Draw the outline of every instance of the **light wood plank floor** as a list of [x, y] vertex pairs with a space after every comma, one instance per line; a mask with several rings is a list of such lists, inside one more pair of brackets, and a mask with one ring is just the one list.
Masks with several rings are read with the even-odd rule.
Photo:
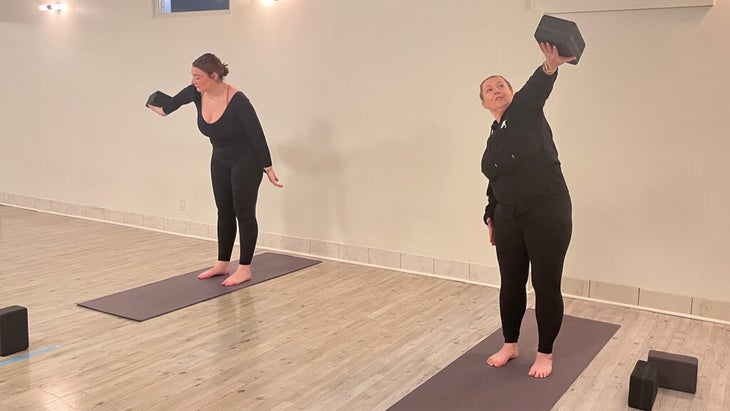
[[[4, 361], [60, 344], [60, 348], [0, 366], [0, 409], [109, 410], [145, 409], [184, 410], [384, 410], [499, 327], [497, 289], [331, 261], [141, 323], [125, 320], [76, 306], [80, 302], [205, 267], [216, 254], [214, 242], [8, 207], [0, 205], [0, 307], [16, 304], [29, 307], [30, 351], [0, 358]], [[566, 314], [621, 324], [620, 330], [554, 407], [558, 410], [627, 410], [628, 380], [636, 360], [645, 359], [649, 348], [697, 356], [700, 364], [698, 390], [695, 395], [660, 390], [654, 410], [730, 410], [730, 326], [566, 298]]]

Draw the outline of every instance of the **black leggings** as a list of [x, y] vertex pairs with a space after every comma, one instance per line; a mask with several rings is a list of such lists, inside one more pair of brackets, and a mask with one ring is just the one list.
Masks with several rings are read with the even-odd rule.
[[240, 264], [245, 265], [251, 264], [256, 244], [258, 233], [258, 226], [256, 218], [256, 207], [258, 191], [263, 175], [263, 170], [253, 165], [251, 161], [244, 156], [237, 155], [239, 150], [215, 148], [211, 162], [211, 175], [215, 201], [218, 211], [217, 231], [218, 239], [218, 261], [230, 261], [236, 236], [237, 220], [238, 225], [240, 248]]
[[495, 211], [494, 236], [501, 277], [500, 300], [500, 312], [505, 343], [517, 343], [519, 335], [521, 322], [526, 309], [526, 285], [531, 264], [532, 282], [535, 292], [536, 302], [535, 309], [539, 335], [538, 352], [547, 354], [552, 353], [553, 345], [561, 326], [563, 314], [563, 301], [561, 291], [561, 280], [564, 261], [570, 241], [572, 230], [572, 205], [568, 192], [551, 196], [525, 215], [513, 217], [498, 205]]

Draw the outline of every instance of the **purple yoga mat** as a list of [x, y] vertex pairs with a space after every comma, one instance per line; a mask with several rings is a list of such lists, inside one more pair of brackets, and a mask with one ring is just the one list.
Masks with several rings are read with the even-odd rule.
[[[207, 270], [206, 268], [184, 274], [128, 290], [77, 304], [80, 306], [136, 321], [143, 321], [167, 313], [274, 278], [318, 264], [321, 261], [275, 253], [262, 253], [254, 256], [252, 263], [252, 280], [236, 286], [221, 286], [225, 276], [218, 276], [203, 280], [198, 279], [197, 275]], [[235, 270], [238, 262], [231, 262], [231, 270]]]
[[479, 343], [392, 406], [389, 411], [432, 411], [513, 410], [525, 411], [540, 410], [550, 410], [585, 368], [619, 329], [618, 325], [564, 315], [561, 331], [554, 345], [554, 371], [547, 379], [537, 379], [527, 376], [535, 357], [537, 342], [536, 323], [533, 310], [528, 310], [523, 320], [519, 344], [520, 355], [501, 368], [492, 368], [486, 364], [487, 358], [501, 347], [504, 341], [501, 328]]

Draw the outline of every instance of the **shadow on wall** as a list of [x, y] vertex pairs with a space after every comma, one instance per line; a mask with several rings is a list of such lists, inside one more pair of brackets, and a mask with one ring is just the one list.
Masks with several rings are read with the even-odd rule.
[[[435, 236], [437, 243], [450, 236], [450, 231], [464, 220], [480, 222], [482, 203], [472, 206], [476, 217], [464, 216], [459, 207], [454, 207], [453, 200], [462, 190], [454, 181], [458, 179], [457, 170], [448, 167], [452, 162], [443, 158], [459, 155], [450, 148], [453, 143], [448, 130], [433, 124], [413, 124], [412, 130], [406, 134], [384, 131], [370, 139], [351, 139], [349, 147], [343, 147], [331, 122], [321, 118], [314, 122], [302, 136], [276, 148], [278, 159], [287, 165], [291, 173], [285, 184], [282, 209], [283, 234], [312, 239], [363, 246], [381, 243], [384, 237], [389, 240], [382, 247], [391, 250], [409, 251], [416, 244], [422, 243], [426, 237]], [[440, 244], [437, 249], [448, 248], [446, 244]], [[476, 165], [481, 155], [473, 157]], [[481, 185], [473, 189], [482, 193]]]
[[[325, 226], [321, 228], [326, 238], [334, 238], [345, 229], [343, 196], [345, 185], [342, 159], [333, 146], [333, 135], [332, 128], [326, 120], [320, 118], [314, 122], [308, 131], [298, 138], [277, 148], [277, 154], [291, 170], [291, 177], [283, 193], [283, 219], [287, 233], [304, 233], [306, 222], [291, 221], [292, 216], [302, 216], [301, 208], [307, 208], [307, 219]], [[300, 203], [301, 199], [306, 199], [307, 204]], [[312, 237], [309, 232], [305, 237]], [[300, 181], [292, 185], [296, 180]]]

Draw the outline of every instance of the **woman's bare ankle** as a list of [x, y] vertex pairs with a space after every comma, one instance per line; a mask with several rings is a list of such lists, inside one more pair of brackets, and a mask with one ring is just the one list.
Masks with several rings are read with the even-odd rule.
[[552, 372], [553, 362], [553, 358], [552, 353], [548, 354], [537, 352], [535, 361], [532, 366], [529, 372], [528, 371], [528, 375], [535, 378], [547, 378]]
[[198, 275], [198, 279], [205, 279], [220, 275], [229, 274], [229, 262], [225, 261], [217, 261], [211, 268]]
[[490, 366], [498, 368], [503, 366], [512, 359], [517, 358], [519, 353], [518, 352], [518, 347], [517, 343], [505, 343], [500, 350], [488, 358], [487, 362]]
[[234, 286], [251, 280], [252, 276], [251, 274], [250, 265], [245, 265], [239, 264], [235, 272], [225, 279], [221, 284], [225, 286]]

